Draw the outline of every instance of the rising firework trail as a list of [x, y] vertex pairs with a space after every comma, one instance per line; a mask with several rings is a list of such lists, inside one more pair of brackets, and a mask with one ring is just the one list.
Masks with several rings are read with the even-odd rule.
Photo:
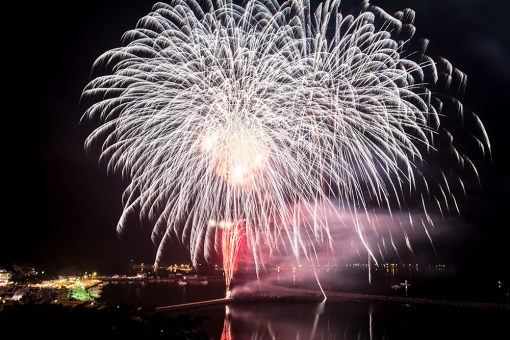
[[[121, 233], [130, 214], [135, 214], [153, 226], [152, 240], [159, 248], [155, 263], [160, 261], [168, 241], [175, 236], [188, 247], [194, 264], [222, 248], [219, 228], [209, 226], [209, 221], [243, 221], [243, 233], [258, 270], [264, 266], [264, 260], [281, 253], [294, 254], [297, 259], [305, 257], [314, 265], [318, 264], [318, 250], [326, 248], [334, 253], [333, 225], [327, 214], [350, 215], [349, 225], [376, 264], [388, 241], [372, 245], [366, 237], [369, 232], [378, 232], [377, 220], [369, 216], [377, 208], [389, 212], [405, 210], [417, 201], [423, 208], [419, 220], [427, 234], [432, 222], [429, 212], [433, 206], [441, 211], [458, 209], [452, 186], [463, 183], [454, 171], [466, 166], [476, 172], [473, 163], [458, 144], [457, 131], [447, 126], [473, 125], [470, 136], [484, 152], [491, 148], [481, 121], [448, 92], [438, 92], [437, 87], [464, 89], [466, 77], [445, 59], [434, 60], [425, 54], [426, 40], [410, 52], [414, 12], [408, 9], [392, 16], [364, 0], [359, 16], [342, 16], [338, 0], [322, 2], [313, 13], [307, 0], [291, 0], [280, 5], [272, 0], [248, 1], [242, 6], [223, 1], [199, 3], [193, 0], [175, 0], [167, 4], [159, 3], [123, 37], [126, 45], [109, 51], [98, 57], [93, 70], [107, 69], [105, 75], [92, 79], [82, 95], [96, 100], [82, 118], [101, 123], [86, 140], [85, 146], [88, 150], [95, 141], [103, 141], [101, 160], [106, 163], [109, 172], [119, 173], [130, 181], [123, 195], [124, 209], [117, 229]], [[459, 167], [438, 168], [435, 164], [452, 155]], [[407, 233], [403, 230], [408, 248], [412, 252]], [[443, 106], [454, 107], [453, 111], [443, 110]]]
[[221, 228], [221, 251], [223, 259], [223, 268], [225, 276], [227, 293], [230, 291], [230, 285], [236, 269], [239, 250], [245, 237], [243, 225], [243, 221], [219, 221], [209, 220], [209, 227], [217, 227]]

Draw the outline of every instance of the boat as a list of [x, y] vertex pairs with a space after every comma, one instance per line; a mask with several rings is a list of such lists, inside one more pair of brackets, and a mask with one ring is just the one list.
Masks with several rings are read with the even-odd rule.
[[398, 285], [392, 285], [391, 288], [395, 289], [399, 289], [402, 287]]
[[188, 282], [184, 280], [179, 280], [178, 283], [179, 285], [183, 286], [188, 284]]
[[202, 285], [208, 285], [208, 281], [204, 279], [205, 280], [201, 280], [200, 283]]

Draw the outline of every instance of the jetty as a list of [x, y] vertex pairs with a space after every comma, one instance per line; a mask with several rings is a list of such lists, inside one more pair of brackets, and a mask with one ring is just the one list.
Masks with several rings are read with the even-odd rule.
[[176, 305], [166, 306], [156, 308], [157, 311], [168, 313], [173, 312], [179, 312], [187, 310], [195, 309], [199, 309], [212, 306], [225, 305], [234, 302], [234, 298], [230, 297], [224, 298], [219, 299], [202, 301], [198, 302], [194, 302]]

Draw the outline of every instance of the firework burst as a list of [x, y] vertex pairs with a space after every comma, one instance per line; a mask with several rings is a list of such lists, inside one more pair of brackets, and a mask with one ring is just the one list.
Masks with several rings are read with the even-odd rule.
[[440, 96], [430, 90], [437, 82], [465, 84], [465, 76], [443, 59], [437, 64], [425, 54], [426, 41], [412, 54], [405, 51], [414, 30], [412, 10], [405, 10], [392, 16], [364, 1], [360, 16], [341, 16], [338, 1], [325, 1], [311, 14], [309, 2], [296, 0], [279, 5], [275, 0], [247, 1], [243, 7], [221, 1], [200, 5], [194, 0], [175, 0], [167, 4], [159, 3], [124, 36], [125, 46], [108, 51], [99, 57], [93, 68], [107, 67], [112, 73], [92, 80], [84, 90], [84, 97], [100, 98], [84, 114], [84, 119], [99, 120], [100, 126], [85, 140], [87, 149], [97, 140], [103, 140], [101, 160], [107, 163], [108, 171], [119, 173], [130, 181], [123, 195], [124, 210], [117, 227], [121, 232], [129, 215], [134, 212], [153, 225], [153, 242], [159, 246], [156, 262], [160, 260], [166, 243], [175, 236], [188, 247], [194, 263], [221, 249], [221, 231], [210, 225], [210, 221], [243, 221], [243, 236], [258, 268], [268, 256], [281, 251], [314, 259], [317, 247], [335, 248], [328, 217], [317, 213], [317, 205], [332, 211], [348, 212], [353, 218], [352, 227], [375, 261], [377, 256], [366, 240], [366, 228], [377, 228], [376, 222], [363, 223], [358, 215], [377, 207], [390, 211], [405, 208], [412, 196], [421, 201], [425, 221], [430, 221], [427, 211], [429, 201], [441, 209], [457, 206], [446, 176], [429, 178], [419, 169], [443, 149], [454, 155], [459, 165], [472, 165], [470, 159], [456, 148], [452, 134], [443, 127], [441, 109], [445, 100], [456, 105], [460, 123], [468, 114], [477, 127], [473, 137], [482, 148], [489, 149], [489, 141], [479, 120], [452, 97]]

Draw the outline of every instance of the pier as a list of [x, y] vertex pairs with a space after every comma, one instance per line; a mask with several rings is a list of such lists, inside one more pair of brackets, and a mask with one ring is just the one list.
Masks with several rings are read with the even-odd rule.
[[160, 307], [157, 307], [156, 310], [162, 312], [177, 312], [186, 310], [195, 309], [212, 306], [223, 305], [235, 302], [234, 301], [234, 298], [225, 298], [196, 302], [188, 303], [176, 305]]
[[[328, 301], [351, 302], [361, 303], [362, 302], [378, 302], [397, 303], [405, 306], [414, 305], [434, 305], [460, 307], [487, 309], [497, 309], [510, 310], [510, 304], [477, 302], [469, 302], [431, 299], [394, 296], [375, 295], [350, 293], [334, 292], [324, 291]], [[323, 300], [324, 296], [321, 291], [285, 287], [263, 282], [258, 282], [258, 288], [260, 292], [257, 297], [264, 297], [270, 299], [288, 300], [297, 299], [302, 299], [306, 297], [314, 298], [318, 301]], [[236, 294], [237, 301], [241, 302], [250, 298], [249, 293], [244, 296], [241, 294]]]

